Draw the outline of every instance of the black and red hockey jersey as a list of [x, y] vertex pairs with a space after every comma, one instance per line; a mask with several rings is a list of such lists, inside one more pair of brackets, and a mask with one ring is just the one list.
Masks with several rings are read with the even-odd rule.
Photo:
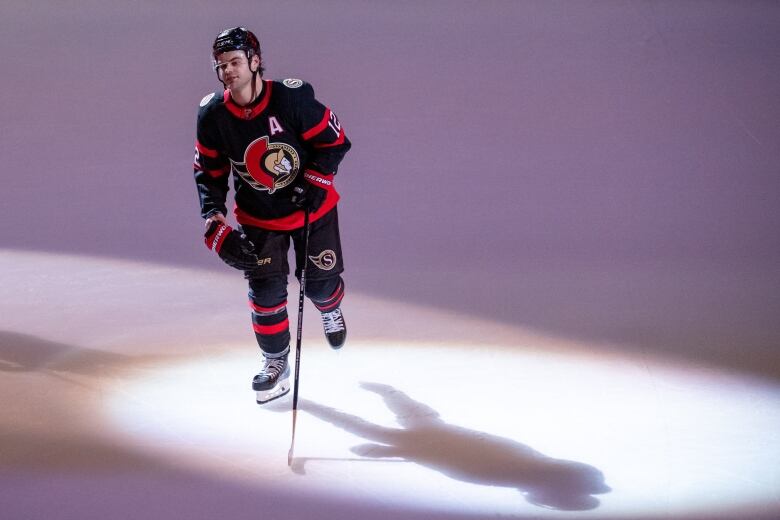
[[[260, 98], [249, 107], [242, 107], [233, 102], [228, 91], [209, 94], [201, 100], [198, 116], [194, 172], [201, 205], [201, 214], [205, 218], [216, 212], [226, 213], [229, 173], [233, 174], [236, 206], [235, 215], [240, 224], [275, 230], [291, 230], [303, 226], [303, 212], [291, 202], [292, 188], [303, 181], [304, 171], [326, 176], [335, 174], [342, 159], [351, 146], [335, 114], [328, 108], [315, 99], [313, 88], [309, 84], [297, 79], [288, 79], [281, 81], [263, 80], [263, 88]], [[339, 196], [332, 183], [323, 187], [329, 191], [323, 205], [310, 217], [313, 222], [336, 206]]]

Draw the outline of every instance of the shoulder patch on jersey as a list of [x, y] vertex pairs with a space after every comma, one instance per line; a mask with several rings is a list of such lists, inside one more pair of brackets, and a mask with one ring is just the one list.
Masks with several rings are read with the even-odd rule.
[[282, 81], [282, 83], [286, 86], [290, 88], [297, 88], [302, 86], [303, 85], [303, 81], [299, 79], [291, 78], [287, 78]]
[[214, 91], [202, 98], [199, 104], [200, 107], [203, 107], [207, 105], [215, 95]]

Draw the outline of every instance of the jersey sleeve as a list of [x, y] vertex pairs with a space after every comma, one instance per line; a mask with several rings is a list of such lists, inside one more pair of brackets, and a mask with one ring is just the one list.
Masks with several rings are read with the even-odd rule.
[[195, 154], [193, 166], [195, 180], [201, 208], [201, 214], [205, 219], [218, 212], [227, 215], [226, 200], [229, 187], [228, 183], [230, 170], [229, 162], [225, 154], [221, 150], [217, 129], [209, 103], [201, 107], [198, 113], [195, 146]]
[[303, 83], [296, 98], [294, 108], [297, 118], [300, 138], [309, 152], [309, 159], [304, 167], [312, 169], [324, 174], [336, 174], [341, 161], [350, 148], [351, 144], [335, 113], [316, 99], [311, 84]]

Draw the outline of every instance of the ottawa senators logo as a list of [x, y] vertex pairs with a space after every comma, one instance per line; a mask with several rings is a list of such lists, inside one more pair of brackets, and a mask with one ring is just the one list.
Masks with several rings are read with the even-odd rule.
[[335, 252], [331, 250], [323, 250], [319, 255], [315, 256], [309, 256], [309, 258], [319, 269], [328, 271], [332, 269], [336, 266], [337, 258]]
[[285, 143], [269, 143], [268, 137], [262, 137], [249, 144], [245, 151], [243, 163], [236, 162], [231, 159], [231, 167], [233, 172], [238, 175], [251, 186], [255, 189], [261, 191], [267, 191], [271, 194], [293, 182], [298, 173], [300, 165], [299, 156], [293, 147]]

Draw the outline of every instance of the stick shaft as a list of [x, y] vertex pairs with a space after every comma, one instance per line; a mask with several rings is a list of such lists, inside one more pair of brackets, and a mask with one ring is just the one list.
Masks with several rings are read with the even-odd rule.
[[294, 452], [297, 417], [299, 378], [301, 351], [305, 288], [308, 259], [309, 223], [309, 209], [304, 209], [304, 243], [303, 248], [304, 256], [300, 282], [297, 330], [293, 396], [292, 421], [292, 429], [291, 444], [288, 453], [288, 466], [291, 466]]

